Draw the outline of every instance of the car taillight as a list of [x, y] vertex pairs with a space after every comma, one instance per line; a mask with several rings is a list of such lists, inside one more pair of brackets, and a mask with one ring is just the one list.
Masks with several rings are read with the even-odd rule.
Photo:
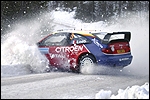
[[130, 52], [130, 46], [129, 46], [125, 48], [112, 48], [114, 49], [110, 48], [112, 47], [102, 48], [102, 52], [108, 54], [119, 54], [123, 53]]
[[109, 48], [102, 48], [102, 52], [109, 54], [112, 54], [113, 53], [111, 49]]
[[126, 52], [130, 52], [130, 47], [128, 46], [126, 50]]

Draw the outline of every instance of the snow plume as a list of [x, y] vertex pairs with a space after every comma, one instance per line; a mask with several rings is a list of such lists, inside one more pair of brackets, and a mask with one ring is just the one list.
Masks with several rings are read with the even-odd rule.
[[[52, 22], [51, 15], [50, 13], [46, 13], [36, 18], [32, 18], [28, 20], [25, 20], [21, 22], [16, 23], [12, 26], [12, 31], [3, 35], [1, 38], [1, 65], [19, 65], [17, 64], [26, 65], [30, 65], [27, 67], [30, 67], [30, 70], [37, 72], [43, 72], [45, 67], [48, 63], [47, 59], [40, 53], [36, 44], [40, 39], [46, 35], [48, 35], [52, 30]], [[24, 67], [26, 67], [25, 65]]]

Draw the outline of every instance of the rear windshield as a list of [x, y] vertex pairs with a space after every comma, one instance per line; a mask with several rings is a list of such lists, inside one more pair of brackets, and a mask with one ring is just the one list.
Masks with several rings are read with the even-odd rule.
[[92, 34], [101, 40], [103, 40], [105, 36], [107, 33], [105, 32], [101, 32], [103, 33], [92, 33]]

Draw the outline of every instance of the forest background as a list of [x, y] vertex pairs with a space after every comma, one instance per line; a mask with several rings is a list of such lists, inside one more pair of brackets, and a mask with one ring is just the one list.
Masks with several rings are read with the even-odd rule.
[[35, 16], [39, 16], [43, 14], [45, 12], [50, 12], [53, 10], [58, 11], [56, 10], [61, 10], [69, 12], [75, 11], [75, 15], [74, 18], [82, 20], [84, 22], [88, 22], [86, 23], [93, 22], [102, 21], [107, 22], [111, 16], [112, 19], [113, 17], [114, 22], [117, 21], [118, 18], [123, 17], [128, 17], [131, 13], [132, 11], [132, 14], [137, 13], [138, 13], [139, 16], [145, 16], [143, 15], [144, 13], [142, 12], [149, 12], [149, 1], [1, 1], [1, 35], [8, 32], [5, 32], [11, 29], [11, 27], [10, 26], [15, 23], [21, 20], [29, 19], [30, 18], [34, 18]]

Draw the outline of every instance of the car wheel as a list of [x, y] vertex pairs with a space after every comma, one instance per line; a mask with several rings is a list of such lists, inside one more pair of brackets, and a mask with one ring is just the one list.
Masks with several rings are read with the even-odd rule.
[[94, 57], [91, 55], [87, 54], [83, 56], [82, 56], [80, 60], [79, 67], [79, 72], [82, 73], [86, 73], [84, 72], [88, 73], [86, 72], [91, 69], [92, 67], [93, 69], [94, 64], [95, 66], [96, 61]]

